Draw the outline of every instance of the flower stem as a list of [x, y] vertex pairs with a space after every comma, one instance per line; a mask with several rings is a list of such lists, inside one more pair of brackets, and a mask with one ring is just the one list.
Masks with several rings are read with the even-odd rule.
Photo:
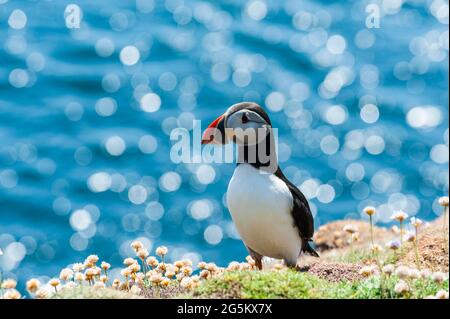
[[403, 244], [403, 221], [400, 221], [400, 256], [404, 255], [402, 254]]
[[444, 207], [443, 225], [443, 231], [444, 247], [446, 254], [448, 251], [448, 245], [447, 230], [447, 226], [448, 206], [446, 207]]
[[373, 222], [372, 215], [369, 216], [370, 222], [370, 226], [371, 242], [372, 246], [374, 245], [373, 232]]
[[418, 249], [418, 227], [415, 227], [415, 238], [414, 242], [415, 250], [416, 263], [419, 270], [421, 269], [420, 264], [419, 254]]
[[350, 237], [350, 257], [351, 255], [353, 259], [353, 238], [351, 234]]

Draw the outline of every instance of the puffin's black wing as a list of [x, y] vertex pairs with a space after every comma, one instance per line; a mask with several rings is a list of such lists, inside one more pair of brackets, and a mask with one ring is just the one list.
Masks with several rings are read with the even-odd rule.
[[285, 182], [291, 193], [293, 198], [293, 208], [291, 213], [293, 217], [295, 226], [297, 227], [300, 236], [303, 240], [303, 246], [302, 251], [303, 251], [317, 257], [319, 257], [318, 253], [309, 245], [309, 241], [311, 241], [314, 233], [314, 222], [310, 207], [306, 198], [299, 189], [284, 176], [284, 175], [279, 168], [275, 174], [275, 175]]

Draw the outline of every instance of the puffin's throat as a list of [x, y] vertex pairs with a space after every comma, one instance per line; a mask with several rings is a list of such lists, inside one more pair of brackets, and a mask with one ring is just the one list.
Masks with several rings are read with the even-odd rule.
[[258, 169], [271, 173], [275, 173], [278, 168], [278, 162], [276, 150], [276, 146], [272, 132], [269, 132], [265, 138], [258, 143], [253, 145], [238, 145], [238, 155], [237, 164], [247, 163], [253, 166]]

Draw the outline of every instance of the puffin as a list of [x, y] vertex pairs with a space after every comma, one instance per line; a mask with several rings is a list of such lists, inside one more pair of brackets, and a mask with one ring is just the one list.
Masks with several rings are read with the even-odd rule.
[[269, 116], [261, 106], [252, 102], [243, 102], [232, 105], [203, 131], [201, 144], [223, 145], [230, 143], [235, 143], [237, 147], [237, 164], [228, 186], [226, 197], [227, 206], [237, 230], [250, 255], [254, 260], [258, 269], [262, 270], [262, 260], [264, 256], [283, 260], [288, 267], [296, 269], [299, 257], [303, 254], [319, 257], [318, 253], [310, 245], [314, 232], [314, 221], [308, 201], [301, 191], [291, 182], [286, 178], [278, 164], [276, 152], [274, 133]]

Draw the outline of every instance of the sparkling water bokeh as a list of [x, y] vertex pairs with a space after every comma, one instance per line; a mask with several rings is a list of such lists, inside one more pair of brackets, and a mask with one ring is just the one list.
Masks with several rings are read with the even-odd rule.
[[[177, 126], [192, 130], [193, 120], [201, 120], [204, 127], [232, 104], [242, 101], [256, 101], [267, 109], [279, 135], [279, 157], [283, 171], [309, 198], [317, 227], [334, 219], [361, 218], [362, 208], [370, 204], [378, 208], [378, 224], [389, 223], [393, 210], [402, 209], [410, 215], [430, 220], [442, 213], [435, 198], [448, 193], [449, 132], [448, 127], [448, 0], [317, 1], [275, 0], [223, 1], [143, 0], [121, 2], [77, 0], [71, 8], [80, 9], [80, 28], [73, 28], [64, 13], [71, 1], [0, 0], [0, 221], [0, 269], [5, 276], [25, 280], [32, 276], [54, 276], [63, 267], [94, 253], [119, 267], [123, 258], [133, 254], [128, 244], [139, 237], [149, 250], [163, 244], [169, 247], [169, 260], [184, 258], [213, 261], [221, 265], [247, 255], [225, 207], [224, 194], [234, 168], [233, 164], [175, 164], [170, 159], [170, 133]], [[368, 26], [366, 7], [371, 4], [380, 10], [379, 29]]]

